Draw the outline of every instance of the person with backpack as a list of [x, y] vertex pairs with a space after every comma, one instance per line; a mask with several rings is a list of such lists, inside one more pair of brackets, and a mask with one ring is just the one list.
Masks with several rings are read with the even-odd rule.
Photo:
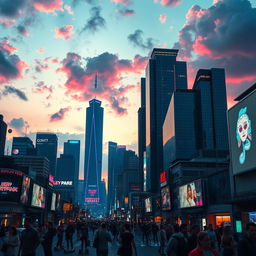
[[73, 235], [75, 231], [73, 225], [70, 223], [69, 223], [65, 231], [65, 235], [67, 246], [67, 250], [69, 251], [71, 247], [72, 252], [73, 250]]
[[108, 256], [108, 242], [110, 242], [112, 241], [110, 233], [107, 231], [107, 227], [105, 223], [102, 223], [101, 226], [101, 228], [96, 231], [93, 243], [93, 247], [96, 248], [96, 255], [99, 256]]
[[174, 228], [175, 232], [171, 237], [168, 242], [166, 252], [167, 256], [187, 256], [188, 252], [187, 244], [188, 240], [188, 231], [187, 224], [182, 224], [180, 227], [180, 229], [178, 225], [174, 225]]
[[55, 237], [56, 233], [56, 229], [54, 227], [52, 222], [49, 222], [47, 226], [47, 230], [44, 236], [43, 235], [43, 239], [42, 243], [45, 255], [46, 256], [52, 256], [52, 248], [53, 238]]

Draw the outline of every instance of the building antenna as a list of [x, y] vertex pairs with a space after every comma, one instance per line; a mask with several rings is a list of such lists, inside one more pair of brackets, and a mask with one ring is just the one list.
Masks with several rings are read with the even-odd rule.
[[[95, 91], [96, 91], [98, 83], [97, 85], [97, 73], [96, 71], [95, 80], [94, 87]], [[96, 96], [95, 97], [96, 99]]]

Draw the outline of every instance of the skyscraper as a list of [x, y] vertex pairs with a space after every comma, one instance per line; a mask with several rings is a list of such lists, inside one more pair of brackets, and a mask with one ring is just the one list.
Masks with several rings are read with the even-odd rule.
[[58, 143], [58, 139], [56, 135], [57, 134], [49, 133], [37, 133], [36, 138], [36, 145], [37, 155], [47, 157], [49, 161], [49, 173], [55, 176], [56, 168], [57, 151]]
[[71, 155], [74, 157], [75, 165], [74, 179], [75, 195], [75, 199], [77, 202], [78, 198], [78, 185], [79, 175], [80, 157], [80, 140], [69, 140], [66, 142], [64, 142], [64, 155]]
[[114, 170], [116, 158], [117, 144], [118, 143], [112, 142], [110, 141], [108, 144], [108, 197], [107, 210], [107, 214], [109, 214], [112, 209], [113, 209], [115, 200], [114, 195], [115, 195], [114, 180]]
[[3, 115], [0, 115], [0, 156], [3, 156], [4, 154], [5, 147], [6, 137], [7, 125], [3, 120]]
[[157, 192], [159, 189], [159, 175], [163, 168], [163, 155], [162, 132], [162, 128], [168, 108], [172, 94], [177, 89], [187, 89], [187, 77], [186, 62], [175, 61], [179, 50], [171, 49], [161, 49], [155, 48], [153, 50], [146, 69], [146, 161], [146, 175], [147, 179], [146, 190], [152, 192]]
[[33, 143], [31, 139], [27, 137], [13, 137], [12, 148], [12, 156], [21, 156], [32, 155], [36, 155]]
[[85, 147], [84, 175], [85, 189], [85, 205], [94, 205], [100, 203], [100, 186], [102, 170], [102, 150], [103, 128], [103, 116], [104, 110], [101, 106], [101, 101], [97, 100], [98, 99], [94, 99], [89, 102], [89, 106], [86, 110], [86, 124]]
[[220, 152], [228, 153], [228, 142], [227, 119], [227, 109], [226, 92], [225, 73], [224, 69], [213, 68], [209, 70], [204, 69], [198, 70], [195, 80], [193, 88], [197, 93], [198, 104], [197, 108], [200, 116], [199, 118], [198, 141], [199, 149], [202, 151], [213, 151], [217, 150]]

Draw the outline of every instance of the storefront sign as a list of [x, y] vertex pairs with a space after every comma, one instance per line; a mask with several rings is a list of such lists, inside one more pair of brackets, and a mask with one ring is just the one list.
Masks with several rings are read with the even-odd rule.
[[166, 185], [167, 185], [167, 171], [165, 171], [161, 173], [160, 176], [160, 186], [162, 187]]
[[54, 185], [59, 186], [72, 186], [73, 184], [73, 182], [71, 181], [54, 181]]

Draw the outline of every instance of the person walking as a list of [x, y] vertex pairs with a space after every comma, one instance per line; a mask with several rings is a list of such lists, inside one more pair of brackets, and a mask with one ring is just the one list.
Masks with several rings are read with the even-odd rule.
[[221, 239], [221, 255], [224, 256], [234, 256], [235, 254], [235, 242], [233, 237], [232, 230], [230, 225], [226, 226], [224, 226], [223, 231], [223, 233]]
[[45, 256], [52, 256], [52, 247], [53, 239], [56, 234], [56, 230], [53, 226], [53, 223], [51, 222], [49, 222], [47, 226], [47, 229], [45, 235], [43, 237], [42, 245], [43, 247]]
[[61, 250], [63, 248], [62, 243], [63, 241], [64, 227], [62, 223], [57, 227], [57, 241], [56, 248], [57, 250]]
[[40, 242], [39, 236], [37, 231], [32, 227], [32, 222], [31, 218], [27, 218], [29, 217], [25, 218], [25, 222], [24, 224], [25, 230], [22, 231], [20, 238], [21, 244], [20, 242], [20, 247], [18, 255], [21, 253], [21, 256], [35, 256], [36, 254], [36, 250]]
[[164, 256], [165, 254], [165, 248], [167, 241], [167, 239], [165, 227], [162, 223], [160, 226], [159, 236], [160, 246], [159, 250], [159, 254]]
[[189, 252], [196, 248], [197, 246], [197, 236], [200, 230], [199, 226], [195, 224], [195, 226], [194, 224], [191, 228], [191, 234], [188, 239], [188, 252]]
[[86, 224], [87, 223], [82, 223], [80, 226], [80, 231], [79, 231], [81, 243], [81, 249], [80, 251], [82, 254], [83, 250], [86, 250], [88, 245], [88, 238], [89, 234], [88, 232], [88, 228]]
[[208, 233], [204, 231], [202, 231], [198, 233], [197, 239], [198, 243], [197, 244], [197, 248], [191, 251], [188, 255], [189, 256], [219, 256], [218, 252], [214, 249], [211, 246], [211, 240]]
[[158, 245], [158, 241], [159, 243], [158, 238], [158, 233], [159, 229], [156, 223], [153, 223], [152, 225], [152, 229], [153, 241], [154, 245]]
[[110, 233], [108, 232], [106, 228], [107, 228], [105, 223], [102, 223], [101, 226], [101, 228], [96, 231], [93, 243], [93, 247], [96, 248], [96, 255], [99, 256], [108, 256], [108, 243], [112, 241]]
[[124, 230], [123, 233], [121, 233], [119, 238], [120, 246], [118, 250], [117, 254], [121, 256], [132, 256], [133, 254], [133, 248], [136, 256], [137, 256], [137, 252], [134, 240], [134, 237], [130, 230], [130, 226], [127, 222], [124, 226]]
[[69, 223], [65, 231], [65, 237], [67, 245], [67, 249], [69, 252], [70, 248], [73, 252], [73, 237], [74, 231], [75, 231], [73, 226], [72, 223]]
[[4, 256], [15, 256], [17, 255], [17, 251], [19, 243], [19, 239], [18, 237], [16, 228], [12, 226], [12, 227], [9, 228], [9, 231], [4, 241], [4, 243], [6, 250], [3, 252]]
[[217, 245], [218, 243], [216, 234], [214, 230], [213, 231], [213, 227], [212, 224], [209, 224], [208, 229], [205, 231], [207, 231], [211, 241], [211, 247], [217, 249], [218, 246]]
[[251, 222], [246, 225], [246, 233], [240, 241], [239, 240], [238, 247], [238, 256], [255, 256], [256, 254], [256, 224]]

